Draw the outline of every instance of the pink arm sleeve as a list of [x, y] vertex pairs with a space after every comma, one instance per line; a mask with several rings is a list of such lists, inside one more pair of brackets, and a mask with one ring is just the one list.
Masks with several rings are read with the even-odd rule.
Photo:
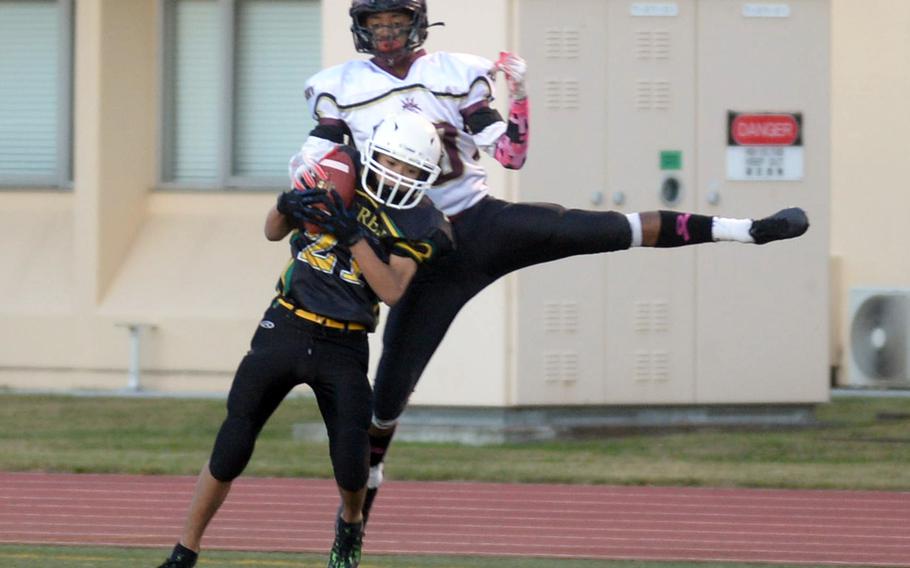
[[526, 161], [529, 144], [529, 101], [527, 97], [517, 100], [512, 100], [510, 104], [508, 125], [506, 131], [498, 140], [496, 144], [495, 159], [508, 169], [520, 169]]

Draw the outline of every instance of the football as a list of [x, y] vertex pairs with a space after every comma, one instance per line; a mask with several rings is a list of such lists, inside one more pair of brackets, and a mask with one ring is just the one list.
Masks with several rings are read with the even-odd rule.
[[[328, 191], [334, 190], [340, 195], [345, 206], [350, 208], [355, 195], [357, 178], [356, 173], [357, 169], [351, 155], [340, 147], [336, 147], [317, 163], [324, 176], [315, 175], [315, 188], [309, 189], [320, 189]], [[307, 232], [314, 233], [322, 233], [321, 228], [311, 223], [305, 223], [304, 227]], [[322, 203], [315, 206], [324, 209]]]

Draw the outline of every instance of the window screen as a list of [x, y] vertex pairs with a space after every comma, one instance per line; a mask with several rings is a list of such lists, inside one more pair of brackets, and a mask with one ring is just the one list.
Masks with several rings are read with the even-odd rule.
[[195, 188], [270, 188], [286, 186], [286, 162], [305, 139], [313, 124], [305, 105], [303, 87], [305, 80], [321, 68], [320, 3], [316, 0], [169, 0], [166, 5], [164, 138], [162, 176], [165, 186]]
[[0, 185], [24, 185], [59, 186], [69, 181], [69, 82], [70, 51], [68, 4], [51, 0], [0, 0]]
[[303, 95], [303, 85], [306, 79], [320, 69], [320, 28], [318, 4], [314, 2], [243, 0], [238, 5], [234, 91], [234, 112], [235, 120], [233, 173], [237, 176], [256, 178], [276, 178], [283, 183], [286, 179], [287, 160], [297, 150], [313, 126]]

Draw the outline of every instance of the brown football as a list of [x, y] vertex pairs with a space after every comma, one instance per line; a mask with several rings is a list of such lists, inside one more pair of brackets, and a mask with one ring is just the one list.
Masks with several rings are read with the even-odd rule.
[[[316, 174], [316, 189], [322, 189], [328, 191], [334, 190], [340, 195], [345, 206], [349, 208], [353, 201], [356, 189], [356, 173], [357, 169], [350, 154], [337, 146], [317, 163], [325, 175], [325, 180]], [[312, 233], [321, 233], [323, 229], [311, 223], [305, 223], [305, 230]], [[319, 204], [315, 206], [324, 209], [323, 204]]]

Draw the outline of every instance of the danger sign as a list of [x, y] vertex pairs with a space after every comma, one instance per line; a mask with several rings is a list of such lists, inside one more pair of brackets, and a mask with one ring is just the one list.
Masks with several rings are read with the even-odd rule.
[[730, 130], [730, 136], [735, 145], [789, 146], [797, 143], [799, 135], [799, 123], [795, 115], [785, 114], [741, 114], [733, 116]]
[[742, 113], [729, 111], [728, 115], [727, 128], [728, 147], [727, 152], [727, 179], [739, 181], [798, 180], [803, 178], [802, 113]]

